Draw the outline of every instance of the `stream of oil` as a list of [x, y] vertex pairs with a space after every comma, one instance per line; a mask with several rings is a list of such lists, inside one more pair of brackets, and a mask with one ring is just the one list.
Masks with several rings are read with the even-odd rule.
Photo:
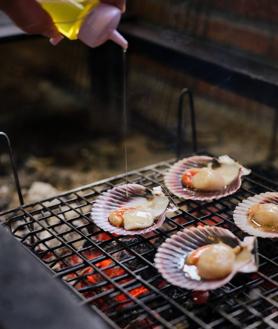
[[[123, 78], [122, 90], [123, 94], [122, 95], [122, 102], [123, 110], [122, 108], [123, 124], [123, 139], [124, 159], [124, 167], [126, 183], [128, 183], [127, 177], [128, 167], [128, 162], [127, 143], [128, 123], [127, 102], [127, 50], [124, 49], [122, 53], [122, 59], [123, 75], [122, 80]], [[128, 198], [128, 193], [126, 189], [126, 195]]]

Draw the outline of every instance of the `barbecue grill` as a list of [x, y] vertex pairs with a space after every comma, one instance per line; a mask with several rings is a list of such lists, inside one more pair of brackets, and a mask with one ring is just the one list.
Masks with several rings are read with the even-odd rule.
[[[183, 228], [198, 224], [215, 225], [229, 229], [241, 239], [244, 235], [235, 225], [232, 220], [232, 213], [236, 205], [245, 198], [258, 193], [277, 190], [277, 186], [255, 174], [245, 179], [241, 189], [233, 195], [220, 200], [207, 203], [191, 201], [187, 202], [174, 198], [179, 209], [170, 219], [169, 216], [161, 228], [145, 236], [127, 237], [114, 236], [103, 232], [94, 226], [89, 218], [92, 202], [103, 192], [117, 185], [128, 182], [141, 184], [148, 187], [156, 186], [163, 181], [163, 175], [174, 161], [164, 162], [77, 189], [47, 200], [28, 205], [2, 214], [9, 224], [16, 222], [18, 226], [11, 232], [36, 255], [52, 272], [54, 277], [58, 277], [70, 287], [80, 297], [81, 303], [88, 305], [114, 328], [203, 328], [277, 328], [277, 285], [278, 247], [272, 240], [259, 239], [259, 251], [260, 267], [258, 273], [242, 276], [238, 275], [226, 286], [211, 292], [208, 303], [201, 305], [203, 296], [194, 295], [189, 291], [172, 286], [163, 279], [154, 267], [153, 258], [158, 247], [164, 240]], [[73, 230], [80, 237], [74, 241], [67, 238]], [[44, 239], [38, 239], [39, 233], [49, 232], [50, 236]], [[28, 229], [28, 225], [36, 223], [38, 228], [32, 232]], [[71, 220], [66, 220], [68, 212], [75, 213]], [[57, 243], [56, 247], [47, 247], [54, 239]], [[75, 244], [83, 241], [83, 247], [76, 249]], [[54, 217], [58, 220], [53, 224], [48, 220]], [[84, 224], [76, 224], [80, 218]], [[63, 227], [64, 233], [60, 233], [59, 227]], [[29, 232], [22, 236], [21, 231]], [[35, 244], [30, 242], [34, 236]], [[89, 233], [85, 234], [85, 228]]]
[[[9, 227], [14, 236], [32, 252], [42, 264], [46, 266], [55, 278], [59, 278], [79, 297], [80, 303], [87, 306], [103, 318], [111, 328], [181, 328], [278, 328], [278, 294], [277, 290], [278, 272], [278, 247], [272, 239], [259, 239], [259, 269], [258, 273], [238, 275], [223, 287], [210, 292], [193, 292], [173, 286], [163, 279], [154, 266], [154, 257], [158, 247], [169, 237], [182, 229], [203, 224], [222, 227], [230, 230], [241, 239], [246, 235], [234, 223], [232, 219], [233, 210], [238, 203], [250, 196], [268, 191], [278, 191], [278, 185], [272, 181], [255, 173], [245, 178], [240, 189], [234, 194], [219, 200], [209, 202], [187, 201], [171, 196], [172, 201], [178, 208], [160, 228], [143, 236], [123, 237], [104, 232], [92, 223], [90, 213], [92, 205], [100, 194], [118, 185], [128, 183], [138, 183], [150, 188], [163, 184], [163, 177], [175, 160], [170, 160], [88, 185], [33, 204], [22, 205], [18, 208], [2, 213], [5, 225]], [[192, 95], [189, 93], [194, 151], [197, 151], [195, 121]], [[181, 140], [183, 98], [189, 91], [182, 91], [178, 114], [178, 141]], [[181, 155], [181, 143], [177, 144], [178, 155]], [[19, 194], [21, 202], [23, 197]]]

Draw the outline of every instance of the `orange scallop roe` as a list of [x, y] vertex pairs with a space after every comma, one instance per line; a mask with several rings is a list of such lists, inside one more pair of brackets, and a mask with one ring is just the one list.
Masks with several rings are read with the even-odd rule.
[[188, 256], [186, 262], [189, 265], [196, 265], [199, 259], [201, 254], [207, 249], [211, 246], [209, 245], [205, 245], [191, 252]]
[[123, 217], [126, 211], [133, 210], [136, 208], [132, 207], [121, 207], [123, 208], [119, 208], [113, 211], [109, 214], [109, 218], [108, 219], [111, 224], [117, 227], [121, 227], [123, 226], [123, 222], [124, 218]]
[[111, 215], [112, 213], [117, 215], [119, 216], [123, 216], [126, 211], [136, 209], [133, 207], [122, 207], [124, 208], [119, 208], [115, 210], [112, 212], [111, 211]]
[[200, 170], [200, 168], [193, 168], [186, 170], [184, 174], [182, 176], [182, 184], [187, 187], [192, 187], [192, 180], [193, 176], [195, 176]]

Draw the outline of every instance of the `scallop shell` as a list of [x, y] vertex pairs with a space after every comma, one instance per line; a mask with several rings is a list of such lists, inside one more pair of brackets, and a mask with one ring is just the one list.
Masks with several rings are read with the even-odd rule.
[[166, 187], [175, 195], [181, 198], [186, 199], [196, 200], [203, 201], [209, 201], [217, 199], [230, 195], [234, 193], [240, 188], [242, 180], [242, 176], [247, 175], [247, 172], [243, 166], [240, 170], [238, 177], [230, 184], [222, 190], [218, 191], [211, 191], [206, 192], [195, 190], [190, 189], [185, 187], [182, 183], [181, 177], [185, 171], [191, 168], [197, 168], [206, 164], [214, 158], [207, 156], [193, 156], [181, 160], [176, 163], [170, 168], [169, 172], [165, 174], [164, 180]]
[[256, 228], [249, 223], [248, 214], [249, 209], [254, 205], [260, 203], [273, 203], [278, 204], [278, 192], [265, 192], [267, 193], [262, 193], [248, 198], [244, 200], [235, 208], [233, 216], [234, 221], [237, 226], [243, 231], [249, 234], [260, 237], [265, 238], [278, 238], [278, 233], [274, 232], [267, 232], [263, 231], [258, 228]]
[[127, 230], [113, 226], [108, 219], [110, 213], [115, 210], [122, 207], [129, 207], [136, 206], [144, 204], [147, 200], [143, 197], [146, 193], [146, 189], [144, 186], [137, 184], [126, 184], [115, 187], [108, 191], [103, 193], [100, 197], [98, 197], [92, 208], [91, 213], [91, 217], [95, 224], [103, 230], [114, 234], [121, 235], [135, 235], [144, 234], [154, 230], [160, 227], [163, 223], [165, 221], [167, 209], [158, 217], [153, 225], [147, 228], [140, 230]]
[[242, 242], [228, 230], [217, 227], [204, 226], [195, 228], [184, 229], [165, 241], [159, 248], [155, 257], [155, 266], [162, 275], [164, 279], [174, 285], [191, 290], [201, 290], [199, 291], [212, 290], [221, 287], [230, 281], [237, 272], [248, 273], [257, 271], [255, 256], [248, 262], [240, 263], [236, 262], [233, 272], [223, 279], [217, 280], [207, 280], [201, 279], [201, 281], [194, 280], [186, 276], [183, 270], [184, 261], [190, 252], [204, 245], [213, 243], [213, 238], [218, 239], [233, 247], [239, 245], [238, 244], [251, 246], [251, 250], [256, 247], [256, 241], [254, 237], [248, 237]]

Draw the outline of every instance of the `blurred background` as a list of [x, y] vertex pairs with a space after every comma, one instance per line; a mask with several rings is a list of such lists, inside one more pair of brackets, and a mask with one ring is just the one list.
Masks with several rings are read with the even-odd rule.
[[[40, 37], [21, 34], [4, 15], [0, 15], [0, 57], [1, 61], [0, 94], [1, 99], [0, 130], [8, 133], [14, 146], [21, 182], [25, 193], [38, 181], [50, 184], [54, 190], [63, 191], [125, 172], [124, 146], [126, 142], [129, 170], [152, 164], [175, 157], [177, 116], [179, 94], [183, 88], [189, 88], [193, 92], [196, 113], [198, 144], [200, 149], [217, 155], [228, 154], [272, 179], [277, 180], [278, 153], [276, 144], [278, 120], [277, 107], [278, 75], [277, 63], [278, 53], [278, 4], [276, 0], [130, 0], [120, 29], [129, 41], [130, 45], [127, 55], [128, 130], [126, 135], [123, 123], [123, 55], [118, 46], [109, 43], [96, 49], [89, 49], [78, 41], [74, 42], [65, 39], [56, 47], [51, 46], [48, 40]], [[0, 210], [17, 206], [6, 146], [3, 141], [0, 145]], [[188, 105], [185, 100], [183, 147], [184, 154], [191, 153], [191, 135]]]

